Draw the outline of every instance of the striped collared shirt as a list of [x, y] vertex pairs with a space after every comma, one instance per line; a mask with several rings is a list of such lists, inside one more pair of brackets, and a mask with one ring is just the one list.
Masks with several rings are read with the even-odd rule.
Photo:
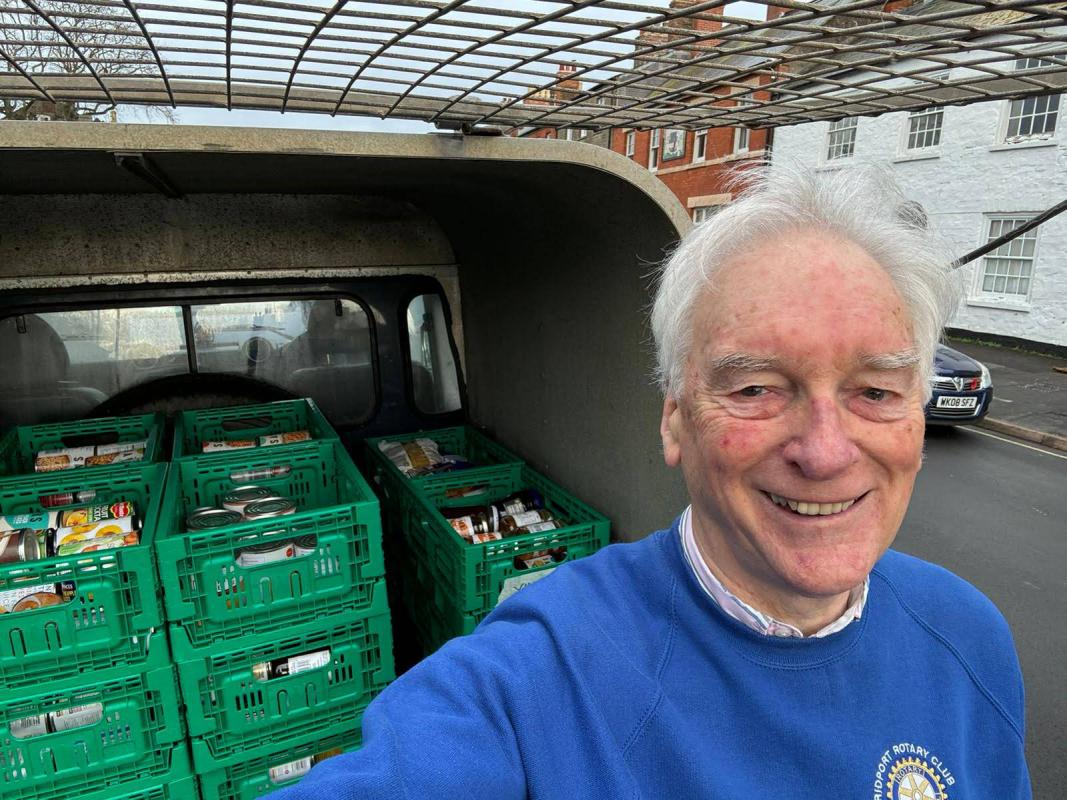
[[[758, 633], [771, 636], [804, 638], [804, 633], [794, 626], [778, 620], [754, 608], [727, 590], [711, 571], [696, 544], [692, 523], [691, 505], [683, 512], [680, 524], [680, 533], [685, 556], [699, 582], [707, 594], [725, 613]], [[840, 631], [853, 621], [861, 617], [868, 596], [869, 576], [862, 584], [851, 592], [849, 599], [849, 606], [842, 616], [813, 634], [811, 638], [821, 638]]]

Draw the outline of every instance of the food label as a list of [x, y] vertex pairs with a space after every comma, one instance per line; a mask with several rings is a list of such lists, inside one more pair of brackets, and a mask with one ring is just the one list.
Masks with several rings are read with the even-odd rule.
[[474, 527], [472, 518], [469, 515], [448, 520], [452, 527], [457, 533], [465, 538], [470, 539], [474, 534]]
[[51, 582], [46, 584], [28, 584], [19, 588], [8, 589], [0, 591], [0, 613], [10, 612], [19, 601], [28, 596], [41, 593], [54, 593], [57, 586]]
[[529, 526], [542, 521], [541, 510], [533, 511], [511, 515], [515, 525], [520, 528]]
[[10, 723], [10, 732], [13, 737], [20, 739], [28, 738], [42, 735], [48, 732], [47, 717], [44, 713], [37, 715], [15, 720]]
[[62, 511], [57, 514], [57, 524], [47, 527], [68, 527], [93, 523], [105, 520], [123, 518], [131, 516], [133, 512], [132, 504], [127, 501], [120, 501], [109, 505], [107, 504], [96, 505]]
[[548, 521], [542, 521], [526, 525], [523, 530], [527, 533], [541, 532], [553, 530], [557, 529], [559, 527], [555, 521], [550, 520]]
[[473, 533], [469, 539], [473, 543], [478, 544], [493, 541], [501, 540], [504, 536], [500, 533], [495, 531], [484, 533]]
[[0, 516], [0, 532], [29, 528], [40, 530], [57, 527], [58, 513], [41, 511], [14, 515]]
[[136, 531], [122, 535], [111, 535], [82, 540], [67, 541], [57, 547], [56, 555], [61, 556], [66, 556], [118, 548], [138, 544], [139, 536]]
[[208, 453], [250, 448], [256, 447], [256, 442], [253, 440], [231, 440], [229, 441], [206, 441], [202, 442], [202, 452]]
[[303, 441], [307, 441], [311, 439], [310, 433], [305, 430], [301, 430], [261, 436], [258, 441], [259, 446], [269, 446], [289, 444]]
[[276, 784], [292, 780], [302, 776], [309, 772], [313, 763], [313, 757], [310, 756], [269, 768], [269, 774], [271, 782]]
[[55, 529], [55, 545], [57, 549], [62, 545], [66, 543], [117, 535], [122, 536], [136, 531], [131, 517], [123, 517], [121, 518]]
[[63, 710], [48, 713], [53, 731], [58, 732], [83, 727], [97, 723], [103, 718], [103, 707], [101, 703], [93, 703], [86, 705], [78, 706]]
[[503, 583], [501, 591], [498, 598], [498, 604], [527, 586], [543, 579], [556, 570], [556, 568], [551, 568], [529, 574], [525, 574], [511, 577], [506, 579]]
[[526, 569], [533, 569], [550, 565], [554, 560], [550, 552], [539, 552], [517, 556], [518, 560], [523, 564]]
[[287, 663], [288, 667], [288, 675], [294, 675], [306, 671], [318, 668], [329, 664], [331, 657], [331, 653], [329, 649], [318, 651], [289, 658]]

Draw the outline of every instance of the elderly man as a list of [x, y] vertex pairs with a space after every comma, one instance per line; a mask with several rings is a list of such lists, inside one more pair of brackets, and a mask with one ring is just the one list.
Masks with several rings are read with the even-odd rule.
[[760, 175], [737, 201], [688, 235], [663, 270], [652, 318], [665, 397], [661, 432], [666, 463], [681, 468], [692, 503], [670, 528], [569, 565], [502, 604], [473, 635], [452, 642], [389, 687], [364, 714], [364, 749], [325, 761], [279, 798], [873, 798], [879, 800], [1030, 797], [1023, 751], [1023, 691], [1017, 659], [1005, 620], [976, 589], [942, 569], [888, 549], [903, 519], [920, 462], [934, 345], [956, 299], [945, 257], [902, 208], [903, 199], [878, 179], [842, 172], [821, 177], [780, 170]]

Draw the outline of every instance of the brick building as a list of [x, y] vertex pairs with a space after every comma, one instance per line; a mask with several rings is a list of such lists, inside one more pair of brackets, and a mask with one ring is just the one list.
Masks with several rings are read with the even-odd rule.
[[[509, 134], [530, 138], [557, 138], [582, 141], [606, 147], [631, 159], [653, 172], [674, 192], [695, 222], [701, 221], [731, 199], [726, 181], [736, 168], [757, 164], [769, 156], [772, 135], [770, 129], [710, 128], [701, 130], [613, 128], [599, 131], [537, 127], [515, 129]], [[704, 56], [719, 44], [713, 37], [694, 42], [685, 41], [684, 30], [706, 35], [722, 28], [721, 19], [700, 14], [674, 20], [671, 32], [643, 30], [636, 42], [638, 52], [644, 45], [659, 46], [678, 39], [679, 47], [658, 50], [653, 56], [635, 56], [634, 69], [651, 72], [668, 61], [683, 62], [698, 56]], [[562, 64], [557, 75], [557, 83], [528, 99], [526, 105], [558, 105], [583, 92], [582, 81], [566, 77], [576, 69], [574, 65]], [[637, 88], [626, 86], [606, 93], [604, 84], [594, 87], [598, 104], [615, 106], [654, 90], [655, 80], [646, 80]], [[716, 65], [744, 66], [744, 56], [725, 56], [712, 62], [694, 63], [690, 73], [696, 79], [716, 71]], [[734, 96], [715, 103], [724, 106], [744, 106], [746, 98]], [[672, 10], [694, 5], [701, 0], [670, 0]], [[762, 79], [753, 77], [751, 98], [758, 101], [766, 97], [755, 88]], [[774, 19], [785, 9], [767, 5], [767, 19]], [[721, 8], [709, 9], [708, 14], [722, 13]]]

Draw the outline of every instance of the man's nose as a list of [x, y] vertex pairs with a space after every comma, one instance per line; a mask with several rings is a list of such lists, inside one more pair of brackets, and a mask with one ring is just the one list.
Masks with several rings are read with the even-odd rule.
[[798, 423], [799, 429], [783, 450], [785, 458], [796, 465], [805, 477], [814, 480], [824, 480], [838, 476], [859, 460], [860, 451], [843, 425], [841, 410], [833, 400], [825, 398], [816, 398], [811, 400], [802, 418]]

